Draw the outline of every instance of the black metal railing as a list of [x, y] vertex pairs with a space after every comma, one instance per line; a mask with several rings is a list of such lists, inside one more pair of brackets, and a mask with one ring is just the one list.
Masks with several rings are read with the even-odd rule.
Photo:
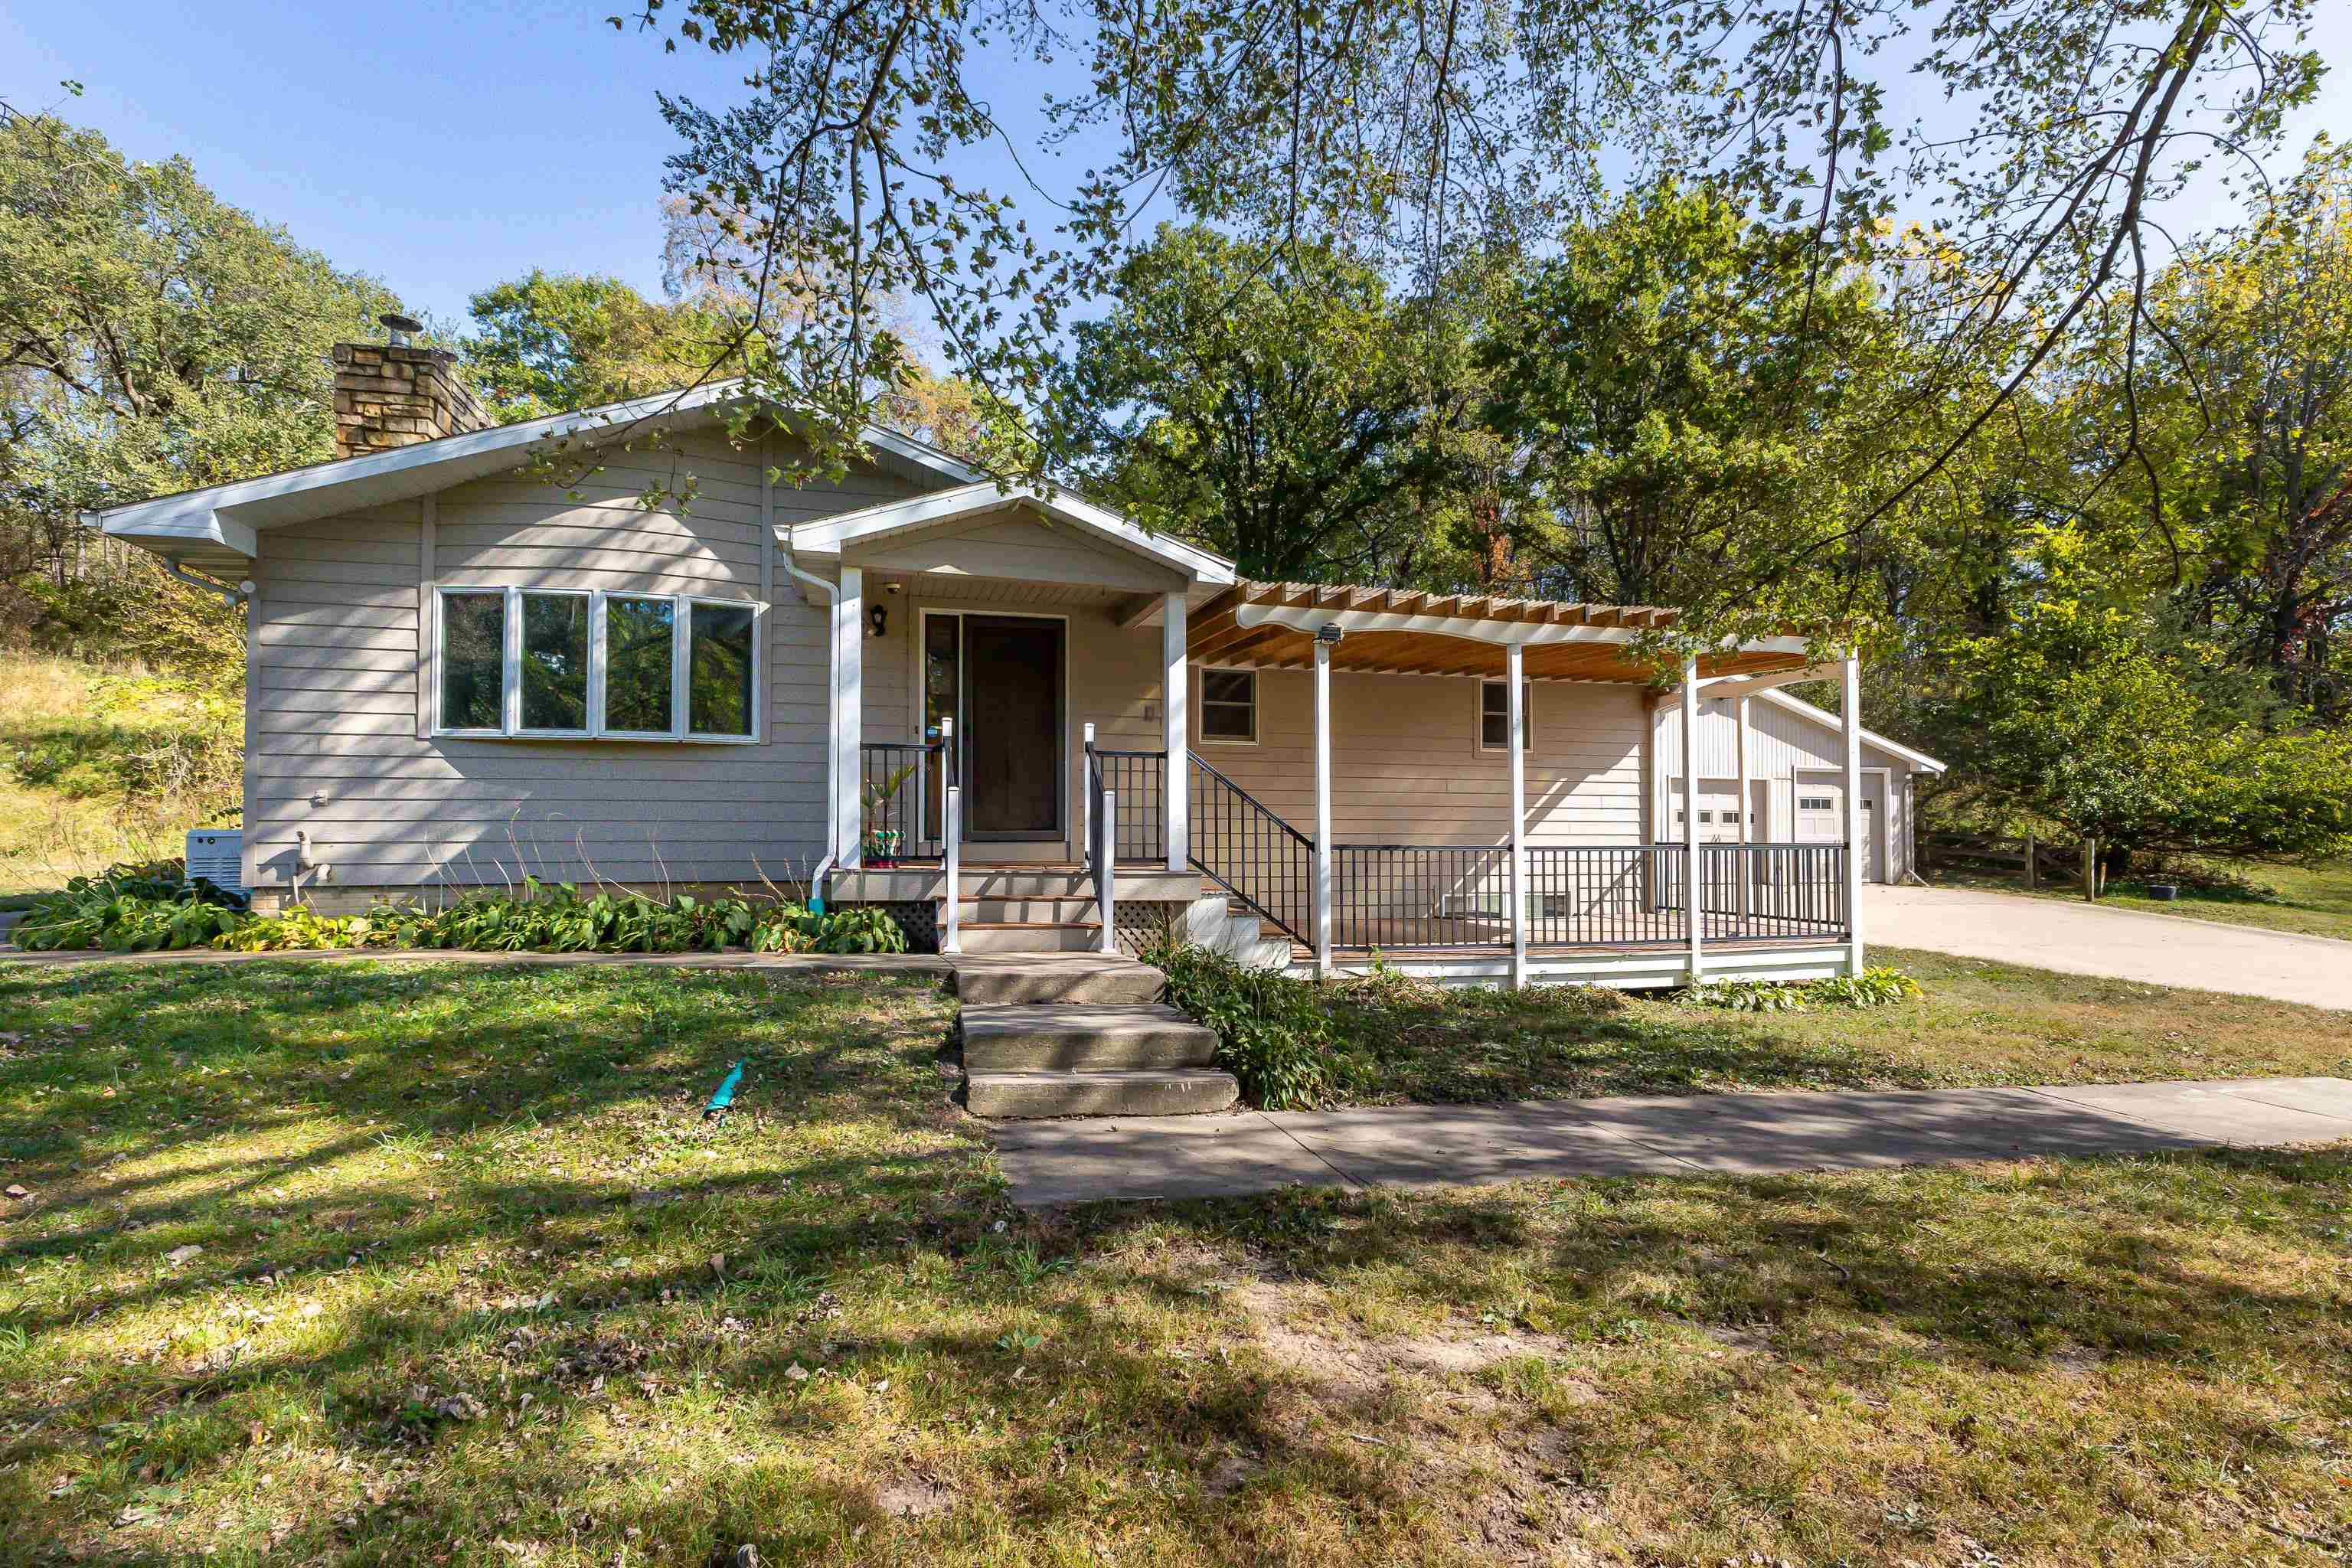
[[1265, 921], [1278, 927], [1297, 942], [1311, 944], [1314, 891], [1314, 847], [1309, 839], [1197, 755], [1192, 755], [1188, 799], [1190, 863]]
[[864, 853], [869, 863], [877, 858], [924, 860], [940, 858], [943, 849], [942, 807], [945, 786], [951, 782], [951, 758], [941, 742], [862, 742], [859, 789], [865, 834]]
[[[1333, 946], [1350, 950], [1436, 948], [1507, 949], [1512, 942], [1509, 850], [1499, 845], [1334, 845]], [[1689, 942], [1688, 850], [1682, 845], [1545, 846], [1526, 848], [1527, 939], [1532, 948], [1677, 946]], [[1847, 934], [1843, 847], [1835, 845], [1707, 845], [1700, 852], [1704, 942], [1842, 938]]]
[[1842, 844], [1709, 844], [1701, 846], [1703, 906], [1707, 921], [1702, 935], [1710, 940], [1844, 937], [1851, 930], [1846, 885], [1847, 848]]
[[1099, 771], [1103, 788], [1112, 793], [1116, 799], [1115, 847], [1119, 860], [1165, 861], [1166, 852], [1165, 779], [1167, 771], [1165, 752], [1108, 750], [1088, 745], [1089, 764]]

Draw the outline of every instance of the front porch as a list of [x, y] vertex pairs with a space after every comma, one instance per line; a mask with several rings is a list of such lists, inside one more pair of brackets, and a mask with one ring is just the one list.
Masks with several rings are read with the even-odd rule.
[[[1667, 610], [1233, 580], [1228, 568], [1065, 497], [1003, 497], [989, 489], [947, 508], [938, 497], [794, 531], [794, 554], [834, 558], [833, 721], [824, 895], [923, 913], [943, 951], [1134, 951], [1157, 931], [1203, 942], [1251, 963], [1333, 974], [1382, 962], [1454, 980], [1659, 985], [1712, 977], [1815, 976], [1860, 967], [1853, 823], [1842, 842], [1756, 842], [1701, 843], [1688, 778], [1678, 814], [1654, 806], [1664, 785], [1652, 741], [1654, 670], [1633, 645], [1672, 623]], [[1792, 638], [1719, 648], [1686, 663], [1679, 695], [1686, 726], [1699, 700], [1835, 674]], [[1005, 576], [1010, 560], [1046, 559], [1053, 580]], [[1849, 716], [1858, 706], [1851, 658], [1843, 661]]]

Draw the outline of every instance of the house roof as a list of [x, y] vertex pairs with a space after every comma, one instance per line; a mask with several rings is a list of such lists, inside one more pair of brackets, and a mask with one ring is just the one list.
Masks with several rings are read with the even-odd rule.
[[[385, 452], [362, 455], [86, 513], [84, 523], [188, 565], [238, 570], [257, 554], [257, 531], [319, 519], [352, 509], [417, 498], [469, 480], [511, 470], [529, 457], [528, 447], [577, 437], [597, 445], [618, 439], [649, 418], [708, 418], [745, 397], [740, 380], [731, 380], [424, 441]], [[862, 436], [878, 463], [921, 483], [969, 485], [982, 475], [912, 437], [870, 426]]]
[[1010, 508], [1032, 511], [1109, 545], [1171, 568], [1193, 584], [1221, 586], [1235, 582], [1233, 563], [1168, 534], [1149, 532], [1123, 517], [1059, 487], [1026, 486], [1003, 487], [988, 479], [778, 529], [796, 559], [836, 560], [860, 547]]
[[[1631, 656], [1630, 645], [1678, 618], [1672, 609], [1329, 584], [1242, 581], [1200, 605], [1188, 618], [1188, 648], [1192, 660], [1213, 665], [1296, 668], [1312, 664], [1318, 628], [1336, 625], [1343, 635], [1329, 655], [1333, 668], [1343, 670], [1443, 675], [1502, 675], [1509, 646], [1521, 647], [1524, 673], [1531, 679], [1652, 684], [1654, 665]], [[1701, 658], [1704, 677], [1777, 673], [1806, 666], [1808, 645], [1800, 637], [1754, 639]]]
[[[1839, 716], [1777, 689], [1767, 689], [1753, 694], [1801, 719], [1833, 731], [1843, 731], [1843, 724]], [[1927, 772], [1940, 774], [1948, 770], [1948, 764], [1864, 727], [1861, 737], [1865, 743], [1881, 751], [1899, 757]]]

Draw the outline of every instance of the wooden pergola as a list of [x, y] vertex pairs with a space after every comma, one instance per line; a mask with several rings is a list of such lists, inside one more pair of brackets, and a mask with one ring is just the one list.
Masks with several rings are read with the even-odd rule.
[[[1165, 595], [1160, 608], [1167, 673], [1167, 759], [1175, 777], [1185, 769], [1185, 665], [1312, 669], [1317, 814], [1313, 832], [1317, 962], [1325, 974], [1332, 968], [1332, 850], [1331, 672], [1500, 677], [1507, 687], [1509, 732], [1526, 734], [1525, 683], [1535, 679], [1662, 686], [1655, 659], [1637, 656], [1637, 645], [1678, 619], [1671, 609], [1356, 586], [1239, 580], [1191, 609], [1181, 594]], [[1818, 664], [1803, 637], [1776, 637], [1746, 641], [1685, 658], [1677, 688], [1684, 734], [1684, 843], [1696, 889], [1699, 848], [1695, 742], [1699, 694], [1730, 697], [1816, 675], [1843, 675], [1847, 905], [1853, 923], [1848, 957], [1853, 972], [1860, 972], [1859, 660], [1849, 651], [1837, 667]], [[1525, 749], [1507, 747], [1510, 804], [1511, 983], [1524, 985], [1528, 970]], [[1188, 833], [1182, 791], [1170, 791], [1169, 868], [1179, 869]], [[1702, 921], [1695, 910], [1688, 927], [1689, 973], [1702, 974]], [[1149, 598], [1136, 602], [1133, 620], [1150, 613]]]
[[[1632, 653], [1643, 636], [1669, 629], [1678, 617], [1672, 609], [1328, 584], [1244, 581], [1220, 592], [1187, 615], [1186, 657], [1199, 665], [1301, 669], [1316, 665], [1318, 638], [1335, 626], [1340, 639], [1328, 652], [1329, 667], [1347, 672], [1501, 677], [1516, 648], [1524, 679], [1657, 684], [1657, 665]], [[1802, 638], [1769, 638], [1726, 648], [1699, 659], [1701, 679], [1769, 676], [1804, 669], [1809, 664]]]

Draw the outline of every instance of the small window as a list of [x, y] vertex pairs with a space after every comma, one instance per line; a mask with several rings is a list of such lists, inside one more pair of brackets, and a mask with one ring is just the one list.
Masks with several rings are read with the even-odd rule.
[[[1480, 750], [1501, 751], [1507, 749], [1509, 723], [1507, 682], [1499, 680], [1485, 680], [1480, 684]], [[1522, 712], [1525, 731], [1521, 738], [1522, 751], [1532, 750], [1532, 683], [1522, 682]]]
[[441, 598], [440, 704], [442, 727], [451, 731], [501, 732], [505, 729], [504, 693], [506, 595], [505, 592], [449, 592]]
[[752, 732], [754, 611], [749, 605], [697, 602], [691, 605], [689, 637], [689, 731], [695, 735], [743, 737]]
[[1200, 733], [1205, 742], [1252, 743], [1257, 739], [1255, 721], [1256, 702], [1255, 670], [1202, 670]]
[[1798, 802], [1800, 809], [1812, 811], [1828, 811], [1835, 809], [1836, 802], [1834, 797], [1815, 796], [1802, 798]]

